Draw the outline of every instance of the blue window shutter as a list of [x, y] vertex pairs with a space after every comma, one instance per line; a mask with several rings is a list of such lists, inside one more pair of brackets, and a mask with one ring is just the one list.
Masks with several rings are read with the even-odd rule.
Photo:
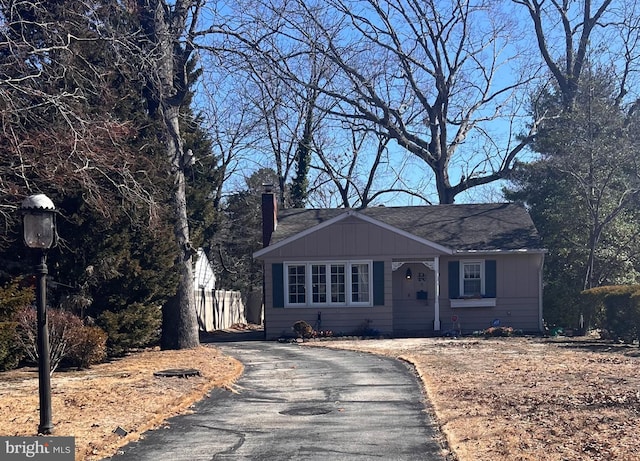
[[460, 298], [460, 290], [459, 292], [460, 284], [460, 261], [450, 261], [448, 264], [448, 275], [449, 297], [451, 299]]
[[497, 289], [496, 287], [497, 283], [496, 266], [496, 260], [485, 260], [485, 297], [491, 298], [495, 298], [497, 293]]
[[282, 263], [273, 263], [272, 266], [272, 280], [273, 302], [273, 308], [284, 308], [284, 268]]
[[384, 305], [385, 300], [384, 291], [384, 261], [373, 261], [373, 303], [375, 306]]

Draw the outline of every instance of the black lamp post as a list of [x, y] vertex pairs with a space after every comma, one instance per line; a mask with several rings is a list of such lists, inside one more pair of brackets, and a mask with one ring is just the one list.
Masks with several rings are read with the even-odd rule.
[[21, 209], [23, 216], [23, 223], [24, 241], [27, 247], [40, 250], [40, 263], [35, 268], [38, 279], [36, 288], [37, 320], [37, 338], [39, 378], [40, 424], [37, 431], [41, 434], [51, 434], [53, 429], [51, 409], [50, 362], [48, 333], [46, 309], [46, 276], [48, 272], [46, 262], [46, 250], [55, 245], [56, 241], [55, 218], [55, 207], [52, 201], [44, 194], [38, 194], [27, 197], [21, 204]]

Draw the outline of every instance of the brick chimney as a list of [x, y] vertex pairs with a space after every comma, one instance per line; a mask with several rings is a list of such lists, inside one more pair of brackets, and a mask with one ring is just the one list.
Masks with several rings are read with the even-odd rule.
[[270, 243], [272, 234], [277, 228], [277, 202], [275, 193], [273, 191], [273, 185], [269, 184], [263, 184], [264, 190], [262, 197], [262, 225], [263, 247], [267, 247]]

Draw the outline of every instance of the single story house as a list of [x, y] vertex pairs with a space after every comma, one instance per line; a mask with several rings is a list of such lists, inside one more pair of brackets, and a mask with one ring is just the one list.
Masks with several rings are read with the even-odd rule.
[[514, 203], [384, 207], [357, 209], [277, 209], [274, 193], [266, 192], [263, 196], [263, 248], [253, 255], [264, 264], [264, 299], [265, 335], [268, 340], [292, 333], [292, 325], [302, 319], [317, 329], [348, 334], [364, 327], [393, 336], [442, 334], [450, 330], [459, 330], [465, 333], [498, 325], [535, 333], [542, 330], [542, 271], [545, 253], [531, 218], [523, 206]]

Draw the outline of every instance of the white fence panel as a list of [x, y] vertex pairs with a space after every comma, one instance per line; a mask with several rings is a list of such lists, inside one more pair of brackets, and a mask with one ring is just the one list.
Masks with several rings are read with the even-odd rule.
[[209, 332], [228, 328], [235, 324], [241, 323], [246, 324], [247, 322], [244, 305], [240, 291], [195, 289], [195, 294], [199, 325], [201, 330]]

